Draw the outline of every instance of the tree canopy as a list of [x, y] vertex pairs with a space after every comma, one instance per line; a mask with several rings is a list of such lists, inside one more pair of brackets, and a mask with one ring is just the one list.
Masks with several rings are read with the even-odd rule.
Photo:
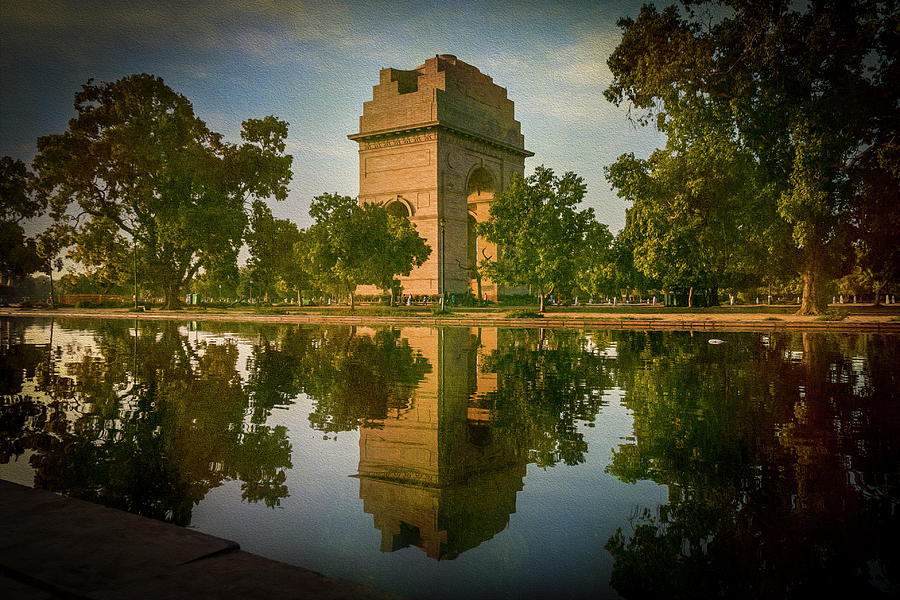
[[268, 299], [269, 295], [282, 291], [285, 286], [295, 289], [295, 285], [303, 281], [303, 273], [296, 272], [300, 264], [294, 255], [294, 246], [304, 238], [296, 224], [288, 220], [275, 218], [267, 204], [260, 200], [255, 200], [252, 205], [250, 220], [250, 227], [245, 237], [250, 254], [247, 264], [250, 276], [258, 285], [259, 294]]
[[[819, 2], [798, 7], [782, 2], [691, 1], [659, 11], [646, 4], [637, 19], [622, 19], [623, 39], [608, 60], [614, 78], [604, 95], [612, 102], [632, 106], [640, 123], [654, 122], [669, 138], [669, 150], [684, 152], [713, 140], [719, 146], [727, 142], [751, 162], [757, 175], [758, 197], [768, 205], [766, 212], [776, 214], [791, 236], [786, 239], [771, 235], [780, 251], [796, 268], [803, 281], [802, 313], [817, 312], [824, 302], [823, 285], [834, 272], [847, 248], [846, 228], [854, 201], [861, 199], [853, 191], [854, 174], [896, 140], [898, 88], [897, 34], [900, 15], [893, 3], [859, 0], [852, 2]], [[704, 179], [715, 182], [715, 170]]]
[[[485, 264], [484, 270], [495, 281], [508, 285], [529, 285], [540, 297], [540, 311], [544, 309], [544, 297], [562, 285], [574, 282], [588, 248], [586, 241], [592, 228], [605, 227], [595, 222], [592, 209], [577, 210], [577, 206], [584, 198], [586, 187], [580, 177], [570, 171], [562, 177], [557, 177], [550, 168], [539, 166], [529, 178], [516, 177], [504, 191], [496, 195], [490, 206], [490, 219], [478, 225], [478, 232], [499, 248], [499, 256]], [[605, 236], [594, 230], [595, 239]]]
[[356, 289], [359, 285], [373, 285], [385, 290], [392, 289], [395, 275], [409, 275], [413, 267], [422, 265], [432, 250], [407, 219], [389, 215], [382, 206], [371, 204], [361, 206], [352, 198], [335, 194], [324, 194], [314, 198], [309, 211], [315, 222], [305, 234], [305, 243], [297, 248], [301, 253], [300, 259], [310, 266], [307, 270], [320, 288], [339, 295], [348, 294], [353, 309]]
[[5, 156], [0, 159], [0, 276], [15, 278], [30, 274], [39, 268], [41, 262], [37, 252], [36, 242], [25, 235], [25, 231], [20, 224], [23, 220], [34, 217], [42, 211], [44, 206], [40, 199], [33, 193], [33, 175], [22, 161]]
[[126, 257], [135, 251], [144, 284], [164, 295], [170, 307], [186, 285], [204, 266], [212, 267], [217, 259], [237, 256], [248, 220], [247, 203], [253, 199], [286, 198], [292, 157], [283, 153], [288, 124], [273, 117], [243, 121], [240, 144], [229, 144], [195, 115], [191, 103], [157, 77], [139, 73], [108, 84], [88, 81], [75, 96], [76, 116], [65, 133], [39, 137], [35, 166], [40, 194], [49, 201], [54, 218], [72, 228], [76, 258], [91, 268], [122, 268]]

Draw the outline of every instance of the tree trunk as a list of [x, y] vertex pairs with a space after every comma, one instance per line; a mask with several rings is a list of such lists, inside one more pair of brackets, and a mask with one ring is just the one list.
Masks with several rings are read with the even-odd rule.
[[352, 290], [349, 292], [350, 310], [352, 311], [354, 310], [355, 304], [354, 292]]
[[[885, 282], [882, 282], [875, 285], [874, 292], [874, 306], [880, 306], [881, 292], [885, 285]], [[51, 289], [52, 287], [52, 279], [51, 281]]]
[[802, 285], [801, 307], [796, 314], [801, 315], [816, 315], [821, 314], [824, 304], [824, 298], [821, 293], [822, 284], [821, 275], [814, 266], [809, 266], [801, 273]]
[[164, 295], [165, 309], [170, 310], [175, 308], [175, 290], [173, 286], [167, 285], [164, 290]]
[[693, 287], [692, 285], [689, 289], [688, 304], [688, 308], [692, 308], [692, 303]]
[[53, 275], [53, 267], [52, 262], [48, 271], [50, 286], [50, 299], [49, 297], [51, 307], [55, 307], [55, 295]]
[[539, 292], [540, 295], [539, 312], [542, 313], [544, 312], [544, 294], [542, 288]]

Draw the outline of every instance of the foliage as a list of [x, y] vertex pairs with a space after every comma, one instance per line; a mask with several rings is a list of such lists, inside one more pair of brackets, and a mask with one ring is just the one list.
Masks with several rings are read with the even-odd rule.
[[217, 300], [226, 299], [237, 299], [240, 279], [238, 266], [232, 257], [220, 257], [220, 260], [213, 260], [211, 264], [207, 264], [203, 272], [196, 277], [190, 286], [192, 291], [200, 294], [202, 298], [212, 298]]
[[250, 227], [246, 235], [246, 240], [250, 254], [247, 264], [249, 276], [257, 283], [258, 294], [268, 301], [270, 294], [274, 297], [286, 288], [294, 289], [298, 291], [305, 287], [304, 283], [308, 278], [294, 255], [294, 246], [301, 241], [302, 235], [296, 224], [288, 220], [275, 218], [271, 210], [263, 201], [257, 200], [252, 205], [250, 220]]
[[615, 293], [619, 288], [622, 279], [616, 269], [617, 262], [615, 238], [609, 231], [607, 225], [593, 221], [588, 224], [583, 243], [582, 251], [578, 253], [579, 262], [576, 267], [575, 280], [575, 288], [589, 297]]
[[39, 269], [42, 261], [38, 254], [36, 240], [28, 239], [20, 223], [24, 220], [40, 214], [46, 205], [33, 191], [33, 175], [22, 161], [5, 156], [0, 159], [0, 274], [12, 278], [18, 278], [31, 274]]
[[393, 290], [395, 276], [409, 274], [413, 268], [422, 265], [432, 251], [407, 219], [389, 215], [382, 206], [370, 204], [361, 206], [352, 198], [335, 194], [325, 194], [316, 197], [311, 204], [310, 215], [316, 221], [305, 234], [304, 244], [295, 245], [295, 251], [300, 253], [299, 259], [318, 287], [337, 295], [349, 294], [351, 309], [353, 308], [356, 288], [360, 285], [373, 285], [385, 290]]
[[484, 358], [483, 372], [497, 374], [498, 389], [487, 393], [478, 403], [478, 407], [491, 409], [491, 425], [497, 438], [515, 440], [516, 447], [527, 457], [527, 461], [544, 468], [561, 463], [572, 465], [583, 463], [588, 448], [583, 434], [579, 429], [579, 422], [592, 423], [600, 409], [607, 404], [602, 394], [612, 386], [610, 363], [592, 349], [608, 345], [609, 332], [588, 333], [569, 330], [519, 330], [498, 332], [498, 348]]
[[895, 240], [900, 228], [900, 143], [895, 139], [874, 152], [867, 153], [858, 162], [859, 168], [855, 170], [853, 182], [855, 195], [852, 210], [852, 226], [856, 267], [855, 272], [859, 281], [874, 293], [876, 305], [880, 302], [882, 292], [886, 286], [900, 281], [900, 245]]
[[[883, 423], [894, 412], [890, 400], [895, 387], [892, 370], [897, 345], [874, 336], [828, 336], [821, 334], [781, 334], [729, 336], [726, 346], [710, 346], [701, 338], [626, 331], [618, 342], [619, 386], [626, 391], [624, 404], [634, 416], [634, 439], [617, 446], [608, 470], [625, 483], [650, 479], [670, 490], [665, 505], [637, 508], [630, 523], [612, 535], [605, 546], [615, 559], [610, 583], [623, 597], [725, 597], [754, 598], [774, 594], [795, 599], [821, 595], [875, 595], [875, 589], [894, 580], [898, 556], [891, 536], [898, 523], [890, 511], [896, 489], [897, 463]], [[874, 579], [869, 567], [876, 561], [884, 566], [886, 579]], [[861, 425], [847, 430], [848, 418]]]
[[478, 224], [478, 233], [499, 247], [498, 257], [484, 264], [484, 272], [495, 281], [509, 285], [529, 285], [539, 295], [541, 312], [546, 295], [569, 285], [569, 292], [580, 267], [594, 260], [587, 240], [595, 244], [609, 239], [604, 233], [605, 227], [595, 222], [592, 209], [576, 210], [577, 205], [583, 200], [587, 188], [581, 178], [569, 171], [562, 178], [556, 177], [551, 169], [541, 166], [527, 179], [515, 177], [507, 188], [492, 200], [489, 220]]
[[[605, 94], [610, 101], [635, 107], [639, 123], [654, 122], [668, 137], [670, 151], [685, 152], [714, 145], [713, 159], [724, 156], [718, 149], [730, 145], [753, 163], [754, 183], [764, 204], [760, 216], [778, 215], [774, 222], [762, 221], [783, 264], [794, 264], [804, 283], [801, 313], [816, 312], [824, 305], [823, 282], [840, 268], [847, 241], [847, 226], [854, 196], [851, 183], [863, 167], [862, 156], [881, 154], [897, 135], [897, 24], [900, 16], [889, 4], [862, 0], [854, 2], [829, 2], [800, 5], [759, 2], [686, 2], [682, 11], [672, 5], [661, 12], [646, 4], [636, 20], [622, 19], [623, 39], [608, 61], [614, 77]], [[716, 168], [700, 181], [717, 186], [725, 170]], [[742, 218], [742, 224], [753, 228], [758, 222]]]
[[70, 228], [75, 246], [72, 257], [90, 267], [110, 270], [102, 279], [121, 280], [129, 273], [135, 248], [142, 285], [165, 296], [167, 306], [172, 307], [188, 282], [204, 267], [212, 267], [223, 257], [236, 258], [248, 219], [244, 208], [249, 199], [286, 198], [292, 157], [283, 155], [287, 124], [272, 117], [242, 122], [241, 145], [228, 144], [195, 115], [190, 101], [167, 86], [159, 77], [142, 74], [129, 76], [112, 83], [87, 82], [75, 96], [76, 117], [70, 121], [67, 132], [38, 138], [38, 154], [34, 161], [40, 194], [48, 200], [57, 223]]
[[715, 290], [720, 287], [740, 287], [757, 279], [754, 274], [770, 268], [776, 263], [768, 259], [766, 239], [771, 236], [774, 210], [767, 214], [764, 203], [765, 193], [754, 182], [757, 177], [752, 159], [732, 142], [705, 130], [703, 137], [682, 148], [671, 139], [666, 149], [655, 151], [648, 160], [640, 160], [628, 153], [607, 169], [607, 175], [622, 197], [632, 203], [626, 214], [626, 225], [621, 235], [632, 252], [635, 270], [664, 290], [699, 287]]

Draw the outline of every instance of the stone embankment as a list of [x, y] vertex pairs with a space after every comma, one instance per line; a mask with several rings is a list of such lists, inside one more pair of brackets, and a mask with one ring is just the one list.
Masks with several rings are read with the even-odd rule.
[[135, 313], [120, 309], [60, 309], [56, 310], [4, 308], [0, 310], [0, 316], [26, 317], [101, 318], [156, 320], [231, 321], [270, 323], [424, 326], [505, 327], [596, 329], [715, 331], [811, 331], [873, 333], [900, 333], [900, 323], [895, 312], [852, 314], [840, 321], [821, 321], [814, 318], [788, 314], [734, 312], [694, 313], [661, 312], [657, 314], [629, 313], [625, 309], [622, 313], [560, 312], [547, 313], [541, 318], [513, 318], [505, 316], [503, 311], [470, 311], [462, 310], [446, 315], [432, 315], [428, 313], [411, 311], [407, 314], [385, 315], [367, 313], [365, 308], [360, 309], [358, 314], [326, 310], [280, 314], [209, 310], [205, 311], [187, 310], [159, 311]]
[[396, 598], [392, 595], [241, 551], [237, 543], [181, 527], [121, 511], [0, 480], [0, 596], [6, 600], [64, 598], [155, 600], [165, 599], [233, 598], [270, 600], [290, 598], [368, 600]]

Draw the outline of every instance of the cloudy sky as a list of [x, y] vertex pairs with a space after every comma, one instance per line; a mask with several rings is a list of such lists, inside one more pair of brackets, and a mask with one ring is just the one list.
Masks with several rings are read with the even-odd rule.
[[624, 225], [625, 203], [618, 199], [603, 176], [603, 168], [626, 151], [645, 156], [665, 141], [654, 131], [632, 128], [624, 110], [611, 105], [601, 96], [611, 77], [605, 62], [621, 36], [615, 23], [621, 16], [636, 16], [641, 2], [614, 1], [413, 2], [219, 0], [213, 2], [0, 0], [0, 153], [31, 162], [37, 136], [64, 131], [74, 113], [72, 96], [86, 80], [113, 81], [132, 73], [151, 72], [192, 101], [196, 112], [213, 129], [236, 142], [242, 119], [273, 114], [290, 123], [288, 150], [294, 157], [294, 176], [289, 199], [272, 207], [276, 215], [307, 226], [310, 198], [324, 192], [358, 194], [358, 146], [345, 136], [356, 132], [363, 102], [370, 99], [381, 68], [413, 69], [435, 54], [450, 53], [479, 68], [507, 90], [533, 158], [526, 160], [526, 173], [541, 163], [559, 172], [575, 171], [588, 183], [587, 203], [614, 232]]

